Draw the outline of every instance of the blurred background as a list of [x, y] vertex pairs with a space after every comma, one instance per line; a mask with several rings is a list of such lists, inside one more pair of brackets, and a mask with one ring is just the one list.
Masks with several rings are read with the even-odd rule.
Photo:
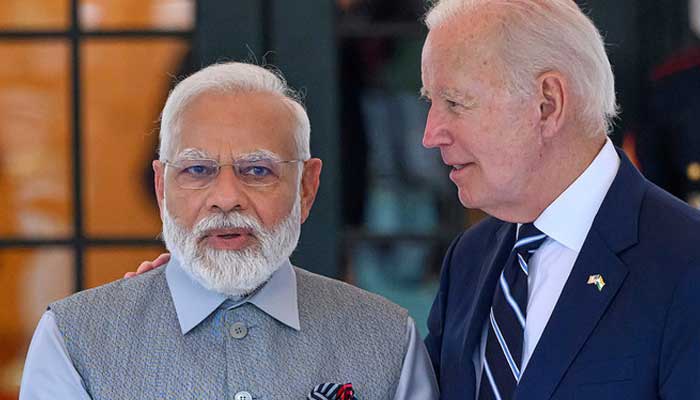
[[[456, 234], [481, 218], [480, 213], [462, 209], [437, 152], [423, 149], [420, 143], [428, 106], [419, 100], [421, 46], [427, 31], [418, 20], [427, 8], [424, 0], [0, 0], [0, 300], [0, 399], [16, 399], [23, 361], [36, 323], [49, 302], [78, 291], [112, 281], [164, 250], [157, 237], [160, 225], [152, 184], [151, 160], [155, 158], [159, 112], [175, 80], [215, 61], [242, 60], [279, 65], [291, 84], [304, 92], [312, 126], [312, 153], [325, 161], [320, 194], [292, 261], [310, 270], [347, 281], [380, 294], [407, 307], [425, 335], [425, 320], [435, 292], [442, 254]], [[615, 71], [622, 114], [612, 135], [650, 179], [696, 207], [700, 205], [700, 67], [700, 52], [695, 27], [700, 26], [700, 7], [685, 0], [592, 0], [579, 2], [604, 34]]]

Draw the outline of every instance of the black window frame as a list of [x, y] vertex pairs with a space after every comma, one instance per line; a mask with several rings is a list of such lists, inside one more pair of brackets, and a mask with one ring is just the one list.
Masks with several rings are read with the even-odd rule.
[[137, 248], [162, 246], [162, 241], [152, 237], [145, 237], [134, 235], [114, 236], [90, 235], [86, 233], [84, 219], [85, 211], [83, 197], [85, 182], [83, 170], [84, 164], [82, 86], [81, 74], [82, 70], [82, 53], [81, 44], [87, 39], [148, 39], [177, 38], [192, 44], [196, 29], [200, 23], [197, 1], [193, 0], [194, 23], [190, 29], [152, 29], [148, 28], [130, 29], [85, 29], [81, 27], [79, 14], [80, 0], [70, 0], [68, 28], [64, 29], [0, 29], [0, 42], [13, 41], [28, 41], [35, 42], [60, 39], [69, 43], [70, 50], [69, 67], [70, 82], [69, 91], [71, 108], [70, 112], [72, 192], [72, 222], [73, 232], [71, 236], [52, 238], [28, 238], [18, 235], [0, 237], [0, 250], [61, 248], [71, 250], [73, 254], [73, 288], [76, 292], [85, 289], [85, 253], [88, 248], [109, 247], [132, 247]]

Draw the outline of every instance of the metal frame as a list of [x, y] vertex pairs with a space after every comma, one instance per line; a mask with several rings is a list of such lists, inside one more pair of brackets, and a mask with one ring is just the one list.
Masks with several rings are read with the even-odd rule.
[[[194, 30], [135, 29], [81, 30], [78, 10], [80, 0], [71, 0], [69, 29], [63, 30], [0, 30], [0, 41], [11, 40], [31, 40], [66, 39], [70, 40], [71, 54], [70, 58], [71, 100], [72, 107], [71, 114], [71, 148], [73, 193], [72, 197], [73, 207], [73, 233], [71, 237], [58, 238], [34, 239], [19, 237], [10, 237], [0, 238], [0, 249], [40, 248], [61, 246], [72, 249], [74, 254], [74, 291], [84, 290], [84, 274], [85, 250], [89, 247], [99, 247], [130, 246], [139, 247], [161, 245], [161, 241], [155, 238], [131, 237], [88, 237], [85, 232], [84, 223], [83, 194], [83, 178], [82, 117], [81, 70], [81, 44], [83, 40], [93, 38], [133, 39], [138, 38], [179, 38], [191, 41], [194, 35]], [[195, 27], [199, 25], [198, 7], [195, 7]]]

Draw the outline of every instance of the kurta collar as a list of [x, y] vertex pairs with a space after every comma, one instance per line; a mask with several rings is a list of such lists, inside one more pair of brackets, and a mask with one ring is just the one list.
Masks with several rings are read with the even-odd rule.
[[[225, 295], [207, 289], [191, 277], [180, 265], [180, 261], [173, 257], [166, 267], [165, 275], [175, 307], [182, 333], [186, 334], [229, 299]], [[229, 308], [234, 308], [246, 303], [252, 304], [280, 322], [296, 330], [300, 330], [299, 314], [298, 310], [296, 277], [294, 269], [287, 259], [262, 287], [246, 298], [234, 300]]]

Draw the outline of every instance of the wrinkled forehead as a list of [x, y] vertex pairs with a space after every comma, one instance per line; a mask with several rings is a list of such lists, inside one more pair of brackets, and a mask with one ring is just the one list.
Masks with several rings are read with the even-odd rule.
[[296, 138], [298, 127], [292, 105], [277, 95], [266, 93], [221, 94], [215, 93], [200, 96], [189, 103], [183, 113], [178, 127], [179, 133], [174, 144], [174, 153], [179, 155], [186, 150], [189, 155], [205, 155], [211, 159], [228, 159], [242, 155], [263, 152], [274, 154], [280, 158], [293, 158], [296, 154]]
[[471, 22], [472, 14], [456, 16], [430, 30], [423, 48], [421, 64], [423, 85], [431, 90], [460, 90], [460, 81], [481, 81], [492, 86], [501, 86], [503, 83], [505, 68], [503, 61], [503, 41], [500, 34], [497, 30], [498, 25], [497, 20], [491, 21], [482, 21], [478, 19], [473, 23]]
[[499, 14], [482, 11], [474, 11], [472, 12], [464, 12], [446, 20], [429, 31], [423, 49], [423, 60], [432, 63], [441, 61], [458, 65], [473, 63], [486, 59], [496, 58], [500, 56], [503, 43], [503, 32], [502, 25], [503, 17]]

